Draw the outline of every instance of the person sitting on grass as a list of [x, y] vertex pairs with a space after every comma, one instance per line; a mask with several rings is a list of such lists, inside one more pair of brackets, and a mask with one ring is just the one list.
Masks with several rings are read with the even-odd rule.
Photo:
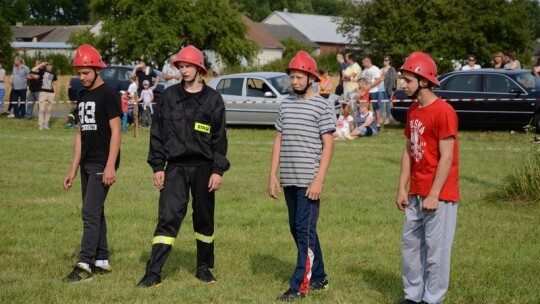
[[352, 108], [349, 103], [346, 102], [341, 104], [340, 115], [337, 121], [336, 126], [336, 130], [333, 135], [335, 140], [344, 139], [354, 139], [350, 136], [350, 132], [354, 129], [354, 121]]
[[372, 111], [369, 111], [369, 102], [360, 101], [356, 103], [360, 111], [359, 115], [358, 113], [357, 125], [356, 129], [353, 130], [350, 135], [352, 138], [367, 137], [377, 134], [377, 125]]

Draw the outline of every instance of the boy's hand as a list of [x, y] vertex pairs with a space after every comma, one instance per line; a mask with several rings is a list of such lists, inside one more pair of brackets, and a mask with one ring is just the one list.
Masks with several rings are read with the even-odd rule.
[[103, 177], [102, 181], [105, 186], [107, 187], [112, 185], [116, 180], [116, 172], [114, 167], [106, 166], [103, 173]]
[[269, 177], [268, 188], [268, 193], [271, 198], [275, 199], [279, 198], [277, 196], [277, 191], [278, 192], [281, 193], [281, 189], [280, 184], [276, 176], [271, 176]]
[[322, 195], [323, 186], [322, 182], [320, 182], [316, 178], [308, 188], [305, 196], [309, 198], [307, 199], [314, 200], [319, 200], [320, 198], [321, 193]]
[[70, 171], [65, 177], [64, 180], [63, 186], [65, 190], [70, 190], [72, 186], [72, 183], [75, 178], [77, 174], [76, 170], [75, 172]]
[[154, 183], [155, 186], [160, 190], [162, 190], [164, 188], [164, 184], [165, 172], [163, 171], [158, 171], [156, 172], [155, 172], [153, 177]]
[[423, 200], [422, 205], [422, 211], [427, 212], [435, 212], [437, 209], [439, 205], [439, 201], [438, 197], [430, 195], [429, 195]]
[[407, 191], [403, 190], [399, 190], [396, 196], [396, 198], [395, 202], [397, 207], [400, 211], [404, 211], [409, 205], [409, 201]]
[[214, 173], [210, 177], [208, 185], [209, 191], [209, 192], [213, 192], [219, 190], [222, 183], [222, 176], [218, 174]]

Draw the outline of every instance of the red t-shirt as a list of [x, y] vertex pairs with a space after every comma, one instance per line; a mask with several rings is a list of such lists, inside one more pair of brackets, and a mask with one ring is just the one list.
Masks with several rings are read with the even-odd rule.
[[121, 100], [122, 104], [121, 102], [122, 112], [124, 113], [128, 113], [128, 98], [123, 96], [122, 96]]
[[439, 200], [453, 202], [458, 202], [460, 198], [459, 193], [459, 175], [458, 166], [459, 162], [458, 141], [458, 120], [455, 111], [449, 104], [438, 98], [435, 102], [425, 107], [419, 107], [418, 103], [411, 104], [407, 114], [407, 123], [404, 131], [404, 135], [411, 140], [411, 173], [409, 194], [414, 195], [427, 196], [431, 189], [440, 157], [439, 146], [439, 141], [452, 136], [455, 138], [453, 153], [453, 159], [452, 166], [446, 181], [439, 195]]

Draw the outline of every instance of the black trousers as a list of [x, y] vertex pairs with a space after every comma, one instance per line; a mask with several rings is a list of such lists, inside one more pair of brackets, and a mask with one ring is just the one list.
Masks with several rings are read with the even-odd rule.
[[94, 260], [106, 260], [109, 256], [107, 237], [107, 229], [104, 211], [104, 203], [110, 187], [105, 187], [102, 181], [104, 166], [99, 164], [87, 164], [80, 167], [81, 174], [82, 196], [83, 203], [82, 208], [83, 232], [79, 262], [91, 264]]
[[208, 192], [208, 183], [213, 170], [211, 164], [193, 167], [168, 166], [165, 173], [164, 189], [160, 192], [158, 223], [154, 234], [151, 257], [147, 264], [146, 273], [159, 275], [165, 262], [169, 255], [183, 220], [186, 215], [190, 189], [192, 194], [193, 224], [197, 246], [197, 267], [214, 268], [214, 220], [215, 198], [214, 192]]

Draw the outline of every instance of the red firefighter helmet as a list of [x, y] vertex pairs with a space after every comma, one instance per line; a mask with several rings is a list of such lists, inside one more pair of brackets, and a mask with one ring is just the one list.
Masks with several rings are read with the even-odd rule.
[[84, 44], [79, 46], [74, 54], [72, 66], [75, 67], [93, 67], [104, 68], [107, 66], [103, 62], [100, 53], [92, 46], [88, 44]]
[[435, 63], [431, 56], [425, 53], [419, 51], [415, 51], [408, 56], [403, 65], [399, 70], [401, 72], [406, 71], [422, 77], [426, 79], [432, 83], [435, 87], [441, 87], [437, 79], [437, 68]]
[[317, 74], [317, 63], [307, 52], [303, 51], [298, 51], [294, 58], [290, 62], [288, 68], [285, 69], [286, 73], [289, 74], [291, 70], [298, 70], [306, 72], [311, 75], [315, 77], [315, 82], [319, 82], [320, 80]]
[[180, 62], [185, 62], [190, 63], [199, 67], [202, 71], [202, 75], [208, 74], [204, 64], [204, 58], [202, 52], [198, 49], [192, 45], [188, 45], [180, 50], [176, 58], [174, 59], [173, 64], [176, 68]]

